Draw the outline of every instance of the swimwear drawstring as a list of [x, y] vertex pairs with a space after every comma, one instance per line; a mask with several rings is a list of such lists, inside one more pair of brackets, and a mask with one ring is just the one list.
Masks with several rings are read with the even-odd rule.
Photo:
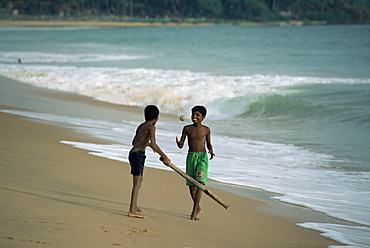
[[195, 163], [198, 164], [199, 156], [197, 153], [192, 153], [191, 156], [191, 163], [196, 164], [193, 162], [197, 162]]

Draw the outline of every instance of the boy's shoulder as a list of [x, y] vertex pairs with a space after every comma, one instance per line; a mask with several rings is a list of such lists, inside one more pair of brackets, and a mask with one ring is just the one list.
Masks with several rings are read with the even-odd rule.
[[146, 121], [140, 124], [143, 126], [154, 127], [153, 123], [150, 121]]
[[155, 128], [156, 127], [152, 124], [148, 122], [145, 122], [141, 123], [138, 127], [138, 129], [143, 130], [143, 131], [146, 130]]
[[198, 126], [195, 126], [194, 124], [191, 124], [184, 126], [184, 130], [185, 129], [200, 128], [198, 127], [206, 129], [211, 129], [207, 126], [202, 124]]

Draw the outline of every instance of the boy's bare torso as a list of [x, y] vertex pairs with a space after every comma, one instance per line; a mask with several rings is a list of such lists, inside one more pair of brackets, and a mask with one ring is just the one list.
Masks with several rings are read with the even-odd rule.
[[205, 143], [210, 131], [208, 127], [203, 125], [189, 125], [184, 127], [185, 131], [184, 129], [186, 135], [188, 136], [188, 141], [189, 151], [194, 152], [206, 152]]

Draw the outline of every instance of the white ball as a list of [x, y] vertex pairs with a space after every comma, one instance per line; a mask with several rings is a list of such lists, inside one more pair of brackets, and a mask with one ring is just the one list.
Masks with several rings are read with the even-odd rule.
[[181, 121], [185, 121], [186, 117], [185, 119], [185, 116], [181, 115], [180, 118]]

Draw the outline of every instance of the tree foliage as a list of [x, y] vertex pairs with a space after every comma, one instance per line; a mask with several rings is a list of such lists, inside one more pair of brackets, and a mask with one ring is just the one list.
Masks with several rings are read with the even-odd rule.
[[265, 21], [270, 21], [283, 19], [296, 20], [324, 20], [334, 23], [368, 23], [370, 12], [370, 0], [62, 0], [18, 0], [12, 1], [0, 0], [0, 7], [18, 9], [20, 14], [29, 15], [73, 16], [100, 15], [114, 15], [114, 16], [156, 19], [164, 19], [169, 18], [179, 20], [183, 20], [187, 18], [204, 18], [210, 20]]

